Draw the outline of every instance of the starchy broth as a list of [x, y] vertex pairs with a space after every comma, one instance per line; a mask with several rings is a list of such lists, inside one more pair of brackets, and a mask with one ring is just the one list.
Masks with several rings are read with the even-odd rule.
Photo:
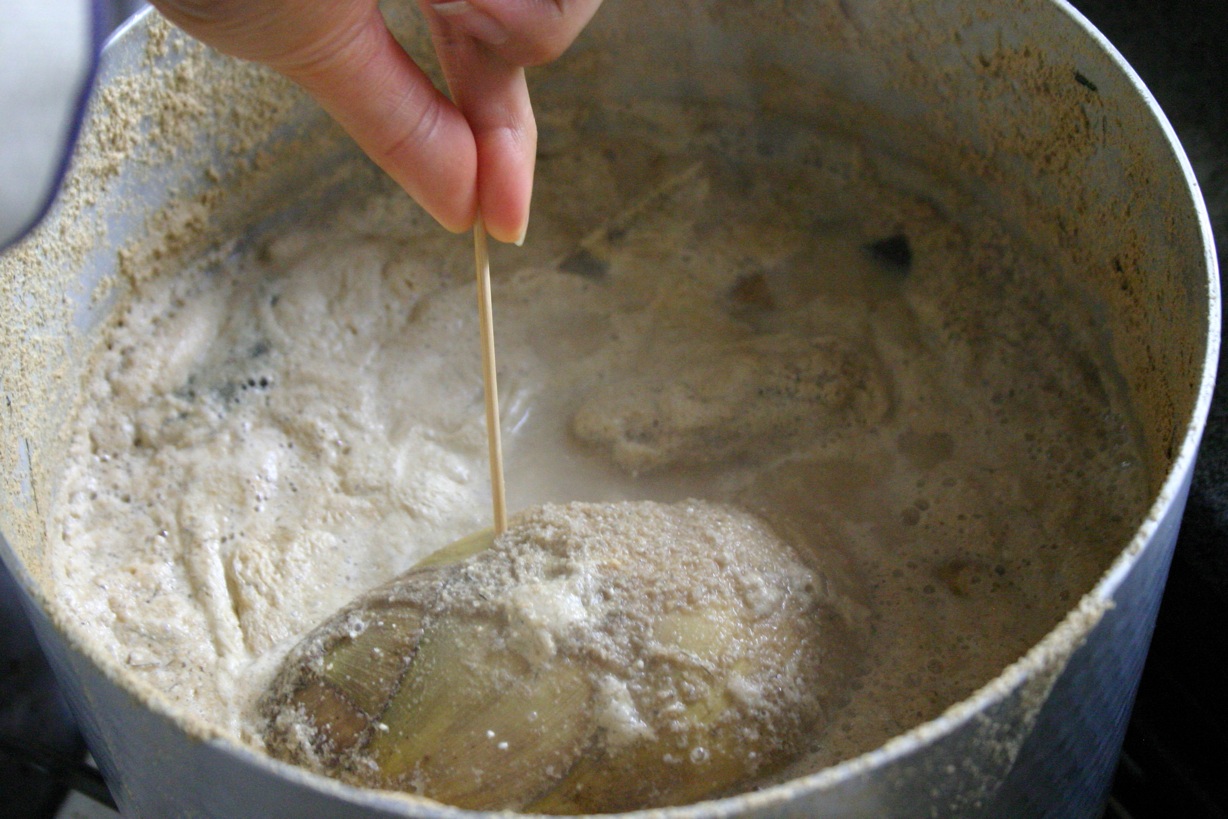
[[[987, 682], [1049, 631], [1092, 584], [1133, 531], [1147, 501], [1147, 479], [1124, 400], [1086, 303], [1015, 225], [1005, 224], [937, 171], [908, 164], [858, 142], [784, 122], [754, 129], [736, 112], [697, 111], [681, 138], [677, 112], [606, 111], [599, 128], [581, 118], [545, 123], [533, 222], [525, 250], [499, 249], [494, 260], [494, 296], [510, 507], [515, 510], [546, 502], [704, 499], [754, 512], [843, 590], [847, 615], [867, 632], [843, 694], [789, 774], [813, 770], [865, 751], [939, 713]], [[475, 307], [467, 242], [440, 232], [386, 182], [357, 162], [345, 194], [251, 236], [233, 237], [177, 275], [144, 280], [113, 322], [86, 378], [52, 530], [51, 569], [57, 593], [104, 650], [175, 704], [247, 743], [262, 744], [256, 700], [293, 644], [336, 609], [485, 522], [489, 506]]]

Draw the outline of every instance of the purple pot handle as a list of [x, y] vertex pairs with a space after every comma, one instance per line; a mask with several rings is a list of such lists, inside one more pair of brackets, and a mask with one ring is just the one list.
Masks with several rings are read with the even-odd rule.
[[[43, 3], [32, 0], [19, 0], [0, 17], [0, 39], [7, 55], [0, 55], [0, 129], [0, 173], [0, 249], [15, 242], [33, 229], [51, 208], [71, 161], [73, 148], [82, 127], [102, 48], [116, 21], [117, 6], [105, 0], [81, 0], [38, 8]], [[55, 13], [61, 15], [54, 26], [49, 24]], [[64, 39], [67, 28], [76, 44]]]

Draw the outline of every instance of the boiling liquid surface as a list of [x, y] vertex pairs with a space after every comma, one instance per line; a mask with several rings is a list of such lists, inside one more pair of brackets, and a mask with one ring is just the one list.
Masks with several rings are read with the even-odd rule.
[[[870, 749], [966, 697], [1033, 645], [1088, 590], [1132, 533], [1146, 506], [1147, 482], [1126, 407], [1085, 303], [1025, 238], [937, 174], [832, 136], [784, 126], [748, 139], [747, 122], [723, 115], [721, 127], [679, 135], [674, 122], [631, 111], [619, 128], [545, 122], [529, 245], [494, 254], [494, 296], [509, 506], [514, 511], [542, 502], [701, 499], [734, 504], [761, 516], [840, 587], [867, 635], [844, 698], [804, 764], [816, 768]], [[378, 176], [356, 164], [350, 196], [230, 244], [205, 263], [144, 285], [110, 333], [87, 380], [53, 528], [52, 567], [58, 593], [104, 650], [176, 705], [254, 745], [261, 741], [254, 702], [293, 642], [356, 595], [400, 573], [432, 551], [486, 524], [489, 506], [475, 304], [468, 242], [442, 234]]]

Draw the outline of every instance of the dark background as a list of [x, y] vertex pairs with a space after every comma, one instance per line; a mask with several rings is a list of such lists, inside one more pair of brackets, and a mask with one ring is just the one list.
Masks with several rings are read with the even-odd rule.
[[[1228, 818], [1228, 639], [1223, 635], [1228, 614], [1228, 369], [1221, 366], [1223, 377], [1218, 386], [1159, 618], [1106, 815], [1107, 819], [1187, 817]], [[1140, 75], [1170, 119], [1194, 167], [1210, 211], [1221, 256], [1228, 253], [1228, 0], [1076, 0], [1073, 4], [1102, 31]], [[15, 600], [10, 580], [0, 567], [0, 816], [35, 819], [53, 816], [69, 787], [104, 800], [107, 795], [96, 774], [78, 764], [85, 750], [54, 691], [54, 683], [30, 637]], [[137, 3], [121, 0], [111, 5], [125, 11]]]
[[[1228, 636], [1224, 635], [1228, 612], [1228, 367], [1221, 355], [1220, 377], [1162, 605], [1106, 816], [1111, 817], [1228, 817]], [[1076, 0], [1072, 4], [1093, 22], [1136, 70], [1168, 116], [1193, 165], [1209, 209], [1221, 258], [1228, 258], [1228, 0], [1180, 0], [1168, 3], [1139, 0]]]

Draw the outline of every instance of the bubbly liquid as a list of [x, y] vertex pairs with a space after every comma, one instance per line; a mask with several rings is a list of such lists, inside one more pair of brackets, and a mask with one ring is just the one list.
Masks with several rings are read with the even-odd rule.
[[291, 652], [260, 707], [269, 718], [265, 749], [277, 757], [362, 786], [408, 790], [463, 808], [565, 814], [624, 811], [686, 803], [755, 785], [806, 751], [833, 701], [856, 675], [857, 625], [840, 616], [841, 592], [758, 519], [742, 510], [692, 500], [676, 504], [647, 502], [543, 504], [516, 516], [489, 548], [450, 564], [445, 554], [358, 599], [310, 634]]
[[[1144, 509], [1148, 485], [1125, 406], [1085, 305], [1024, 239], [933, 173], [826, 135], [778, 124], [767, 138], [730, 113], [718, 129], [680, 135], [677, 121], [631, 111], [616, 125], [544, 125], [535, 212], [526, 249], [498, 248], [493, 258], [495, 315], [510, 509], [544, 502], [709, 499], [758, 513], [838, 584], [869, 632], [856, 674], [805, 764], [819, 766], [865, 751], [945, 709], [994, 677], [1055, 625], [1127, 541]], [[354, 596], [398, 574], [428, 553], [486, 524], [489, 506], [475, 305], [468, 240], [443, 234], [386, 184], [355, 165], [362, 194], [247, 238], [181, 276], [146, 284], [112, 329], [85, 386], [52, 540], [57, 591], [101, 645], [175, 704], [254, 744], [261, 742], [254, 701], [292, 643]]]

